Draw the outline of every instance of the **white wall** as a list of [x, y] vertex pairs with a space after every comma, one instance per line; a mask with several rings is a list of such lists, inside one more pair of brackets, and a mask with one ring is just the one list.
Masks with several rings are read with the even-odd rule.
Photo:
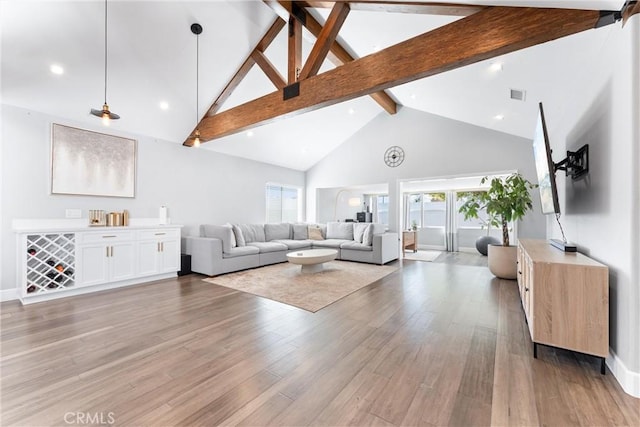
[[89, 209], [102, 209], [107, 211], [128, 209], [132, 218], [157, 217], [160, 205], [168, 206], [172, 223], [185, 225], [183, 235], [197, 233], [197, 226], [202, 223], [247, 222], [261, 223], [265, 221], [265, 183], [272, 182], [305, 187], [305, 175], [301, 172], [216, 153], [203, 149], [186, 148], [181, 145], [138, 135], [130, 135], [108, 130], [112, 134], [138, 139], [138, 150], [136, 195], [135, 199], [77, 196], [49, 195], [50, 155], [50, 128], [52, 122], [104, 132], [99, 120], [85, 123], [75, 123], [59, 118], [10, 106], [2, 105], [2, 117], [1, 226], [1, 279], [0, 290], [11, 289], [16, 287], [15, 262], [15, 238], [11, 228], [12, 220], [24, 218], [64, 218], [66, 208], [81, 209], [86, 219]]
[[[567, 89], [563, 117], [547, 117], [548, 128], [556, 162], [562, 159], [566, 150], [574, 150], [588, 142], [590, 150], [590, 172], [587, 179], [576, 182], [565, 178], [562, 172], [557, 173], [562, 219], [567, 239], [576, 242], [580, 251], [607, 265], [610, 270], [610, 345], [617, 358], [608, 363], [627, 392], [635, 388], [634, 394], [640, 396], [640, 200], [640, 16], [636, 15], [622, 28], [620, 23], [605, 28], [609, 33], [604, 45], [584, 47], [592, 50], [589, 61]], [[548, 223], [548, 235], [560, 238], [560, 229], [551, 218]]]
[[[403, 106], [393, 117], [383, 112], [307, 172], [307, 219], [313, 222], [320, 208], [315, 197], [317, 189], [386, 182], [389, 188], [390, 202], [390, 230], [398, 230], [400, 181], [404, 180], [469, 175], [477, 176], [517, 169], [532, 182], [536, 182], [536, 178], [531, 141], [526, 139], [411, 109]], [[519, 237], [545, 237], [545, 218], [540, 212], [539, 198], [533, 192], [534, 208], [519, 225]], [[387, 167], [383, 160], [385, 150], [392, 145], [400, 145], [405, 153], [405, 161], [396, 168]], [[532, 117], [532, 133], [536, 118]]]

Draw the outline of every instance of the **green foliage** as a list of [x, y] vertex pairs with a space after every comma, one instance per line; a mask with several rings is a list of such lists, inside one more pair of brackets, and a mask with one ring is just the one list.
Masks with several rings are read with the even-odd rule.
[[[467, 199], [459, 209], [460, 213], [464, 214], [465, 220], [472, 218], [479, 218], [479, 211], [485, 209], [489, 217], [488, 222], [495, 227], [501, 227], [503, 232], [503, 246], [509, 246], [508, 223], [522, 218], [528, 210], [532, 209], [532, 202], [529, 190], [537, 187], [518, 173], [514, 173], [505, 178], [491, 178], [490, 187], [486, 192], [475, 192], [465, 193]], [[490, 177], [484, 177], [481, 181], [481, 185], [488, 181]]]

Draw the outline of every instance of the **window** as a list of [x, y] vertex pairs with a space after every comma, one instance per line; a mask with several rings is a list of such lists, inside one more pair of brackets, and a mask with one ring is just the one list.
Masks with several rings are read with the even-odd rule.
[[300, 190], [299, 188], [274, 184], [266, 184], [266, 223], [296, 222], [300, 220], [301, 204]]
[[465, 220], [463, 214], [459, 212], [460, 206], [465, 203], [468, 198], [472, 195], [476, 193], [480, 193], [485, 191], [465, 191], [461, 192], [456, 192], [456, 209], [457, 221], [458, 227], [473, 228], [485, 228], [487, 224], [485, 220], [489, 219], [485, 209], [479, 209], [478, 214], [479, 218], [470, 218], [469, 220]]
[[376, 200], [374, 213], [375, 215], [375, 222], [388, 225], [389, 219], [389, 195], [378, 195], [374, 197]]
[[446, 222], [446, 212], [445, 193], [425, 193], [423, 196], [423, 217], [422, 226], [425, 227], [434, 226], [443, 227]]

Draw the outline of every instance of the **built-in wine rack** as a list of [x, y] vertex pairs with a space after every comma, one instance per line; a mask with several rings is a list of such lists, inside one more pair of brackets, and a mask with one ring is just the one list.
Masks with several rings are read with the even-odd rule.
[[26, 271], [26, 279], [24, 295], [28, 296], [71, 288], [75, 285], [75, 233], [70, 233], [52, 234], [33, 234], [27, 235], [26, 246], [27, 256]]

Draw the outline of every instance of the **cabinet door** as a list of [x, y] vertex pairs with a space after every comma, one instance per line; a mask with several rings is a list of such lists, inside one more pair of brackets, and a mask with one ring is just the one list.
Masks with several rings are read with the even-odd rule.
[[77, 269], [78, 277], [79, 286], [97, 285], [108, 281], [108, 246], [103, 244], [97, 245], [89, 245], [78, 248], [78, 267]]
[[133, 243], [115, 243], [110, 245], [111, 250], [109, 259], [110, 265], [110, 280], [113, 281], [129, 279], [135, 276], [135, 256]]
[[162, 261], [162, 272], [174, 272], [180, 270], [180, 244], [179, 240], [168, 240], [162, 242], [162, 249], [161, 253]]
[[160, 270], [160, 264], [159, 241], [143, 241], [138, 243], [138, 257], [137, 268], [138, 266], [137, 274], [141, 276], [157, 274]]

